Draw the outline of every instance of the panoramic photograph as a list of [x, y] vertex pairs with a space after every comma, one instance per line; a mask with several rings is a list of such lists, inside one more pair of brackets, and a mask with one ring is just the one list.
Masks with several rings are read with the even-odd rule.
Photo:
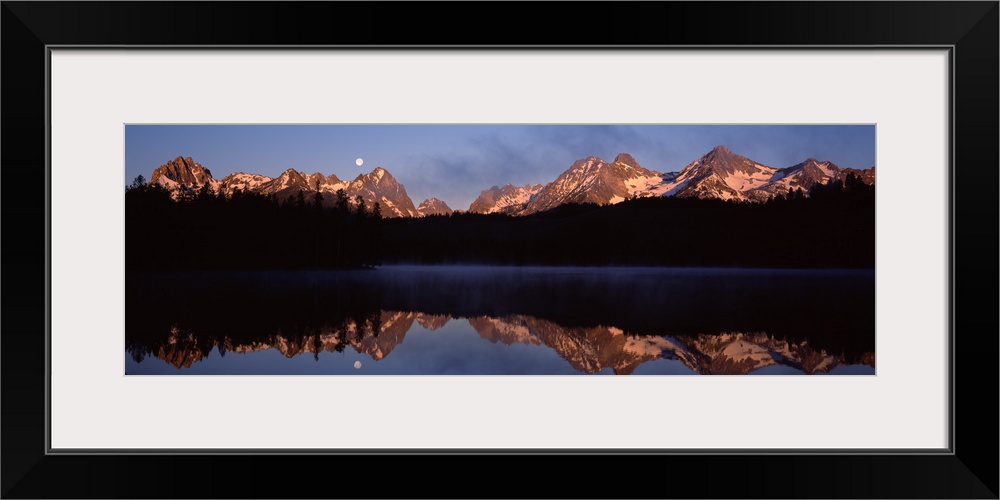
[[868, 125], [427, 125], [126, 125], [123, 188], [125, 228], [125, 375], [876, 375], [876, 126]]

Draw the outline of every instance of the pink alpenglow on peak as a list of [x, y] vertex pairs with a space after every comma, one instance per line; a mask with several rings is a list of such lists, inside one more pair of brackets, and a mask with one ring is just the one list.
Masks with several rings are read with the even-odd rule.
[[276, 178], [251, 173], [239, 172], [228, 175], [220, 181], [213, 179], [210, 170], [189, 158], [178, 157], [154, 170], [150, 183], [160, 185], [171, 191], [175, 199], [185, 192], [193, 192], [207, 183], [216, 191], [230, 197], [237, 190], [275, 196], [282, 201], [292, 198], [302, 191], [306, 198], [312, 199], [317, 191], [323, 194], [323, 206], [335, 207], [337, 191], [343, 189], [351, 203], [360, 195], [368, 207], [379, 204], [384, 217], [416, 217], [420, 215], [403, 186], [384, 168], [378, 167], [368, 174], [360, 174], [352, 181], [343, 181], [334, 174], [327, 175], [317, 172], [310, 174], [289, 167]]
[[417, 209], [420, 216], [443, 215], [449, 215], [453, 213], [453, 210], [444, 202], [436, 198], [431, 198], [421, 202]]

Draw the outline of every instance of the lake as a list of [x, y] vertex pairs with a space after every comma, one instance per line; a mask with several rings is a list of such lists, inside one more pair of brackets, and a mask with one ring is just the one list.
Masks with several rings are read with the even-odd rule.
[[820, 374], [871, 375], [875, 374], [875, 270], [785, 270], [763, 269], [416, 266], [383, 266], [373, 270], [324, 271], [131, 273], [126, 277], [125, 373], [129, 375], [569, 375]]

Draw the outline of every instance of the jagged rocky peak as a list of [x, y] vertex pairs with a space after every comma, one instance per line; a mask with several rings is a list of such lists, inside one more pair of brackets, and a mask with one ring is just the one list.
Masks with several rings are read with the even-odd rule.
[[637, 168], [641, 168], [637, 161], [629, 154], [623, 152], [616, 156], [614, 163], [619, 163], [631, 166]]
[[745, 160], [750, 163], [755, 163], [750, 160], [736, 154], [735, 154], [724, 145], [717, 146], [707, 153], [701, 158], [701, 162], [706, 165], [719, 166], [727, 167], [736, 164], [741, 163], [741, 160]]
[[515, 186], [509, 183], [501, 187], [494, 185], [489, 189], [482, 191], [477, 199], [472, 202], [468, 211], [475, 213], [494, 213], [498, 212], [512, 214], [519, 212], [532, 197], [544, 187], [540, 184], [520, 186]]
[[371, 173], [359, 175], [354, 181], [348, 183], [346, 190], [351, 200], [360, 195], [370, 205], [376, 203], [380, 204], [383, 215], [389, 217], [416, 217], [420, 215], [406, 192], [405, 187], [401, 184], [385, 169], [377, 166]]
[[520, 190], [525, 190], [529, 191], [541, 189], [542, 185], [540, 184], [520, 186], [516, 186], [510, 183], [506, 183], [503, 187], [493, 186], [488, 190], [483, 193], [488, 191], [494, 193], [500, 194], [504, 194], [515, 191]]
[[279, 179], [287, 179], [297, 187], [301, 188], [303, 187], [310, 188], [306, 175], [302, 172], [300, 172], [292, 168], [290, 168], [285, 171], [279, 177]]
[[720, 156], [733, 155], [732, 151], [728, 149], [725, 145], [718, 145], [711, 150], [706, 156], [712, 155], [713, 156]]
[[547, 184], [525, 207], [523, 214], [535, 213], [551, 209], [564, 204], [579, 203], [615, 204], [644, 192], [651, 186], [662, 184], [661, 174], [641, 167], [633, 157], [626, 153], [620, 153], [611, 165], [595, 155], [576, 161], [553, 181]]
[[281, 199], [297, 194], [298, 191], [310, 189], [309, 183], [307, 179], [302, 173], [297, 171], [293, 168], [288, 168], [277, 177], [254, 187], [254, 191], [264, 194], [278, 194]]
[[368, 174], [360, 174], [357, 179], [362, 179], [366, 178], [370, 180], [375, 183], [379, 183], [383, 181], [390, 181], [394, 182], [395, 180], [392, 176], [387, 170], [380, 166], [377, 167]]
[[301, 178], [304, 180], [304, 176], [299, 172], [293, 168], [287, 168], [278, 178], [282, 177]]
[[214, 180], [210, 171], [199, 163], [193, 161], [191, 157], [179, 157], [156, 168], [153, 173], [150, 180], [151, 183], [165, 183], [164, 179], [188, 187], [210, 183]]
[[271, 180], [271, 178], [260, 174], [256, 174], [248, 173], [240, 171], [241, 172], [235, 172], [228, 175], [221, 180], [225, 181], [231, 179], [264, 179]]
[[838, 166], [828, 161], [819, 161], [814, 158], [809, 158], [802, 162], [781, 170], [785, 177], [799, 176], [803, 189], [807, 189], [817, 182], [825, 183], [831, 179], [837, 177], [840, 170]]
[[575, 161], [571, 166], [569, 170], [571, 171], [580, 170], [588, 170], [595, 167], [599, 168], [607, 163], [602, 159], [597, 156], [588, 156], [588, 157]]
[[309, 187], [315, 189], [317, 186], [321, 186], [326, 183], [326, 176], [318, 172], [314, 172], [306, 177]]
[[359, 173], [352, 183], [365, 183], [373, 187], [383, 185], [381, 184], [394, 185], [396, 182], [393, 176], [385, 169], [381, 167], [377, 167], [371, 171], [370, 173]]
[[740, 155], [733, 152], [723, 145], [719, 145], [714, 148], [699, 160], [701, 164], [711, 170], [720, 174], [729, 175], [740, 172], [747, 174], [753, 174], [764, 172], [773, 173], [776, 169], [760, 164], [755, 161]]
[[449, 215], [454, 211], [444, 202], [436, 198], [432, 198], [422, 201], [416, 209], [420, 216], [437, 215]]
[[228, 196], [233, 194], [237, 189], [243, 191], [255, 191], [262, 185], [273, 180], [269, 177], [257, 174], [250, 174], [243, 172], [236, 172], [224, 177], [221, 181], [221, 189], [224, 194]]

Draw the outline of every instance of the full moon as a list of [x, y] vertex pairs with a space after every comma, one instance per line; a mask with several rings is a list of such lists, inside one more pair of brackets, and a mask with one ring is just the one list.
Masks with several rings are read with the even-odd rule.
[[362, 166], [363, 162], [363, 159], [361, 158], [357, 158], [356, 161], [356, 165], [358, 166]]
[[355, 361], [353, 366], [354, 366], [355, 369], [360, 369], [362, 365], [361, 361]]

